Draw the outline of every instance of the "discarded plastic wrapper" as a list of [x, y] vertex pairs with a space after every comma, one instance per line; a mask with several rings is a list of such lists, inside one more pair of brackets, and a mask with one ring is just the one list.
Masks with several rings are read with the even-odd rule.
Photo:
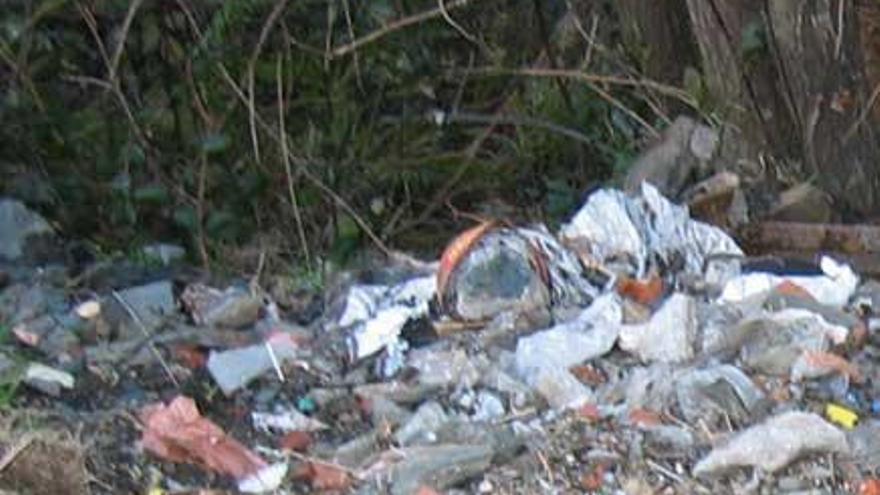
[[726, 443], [715, 448], [695, 466], [693, 472], [695, 476], [702, 476], [718, 474], [737, 467], [752, 466], [760, 468], [767, 472], [776, 472], [802, 456], [814, 453], [849, 453], [849, 447], [845, 434], [815, 414], [796, 411], [792, 411], [777, 415], [759, 424], [737, 433]]
[[843, 427], [848, 430], [852, 430], [856, 425], [858, 423], [859, 417], [857, 413], [845, 407], [832, 403], [826, 404], [825, 412], [826, 416], [830, 421]]
[[517, 371], [528, 381], [535, 371], [543, 367], [556, 367], [567, 368], [574, 365], [603, 355], [610, 351], [617, 339], [623, 315], [619, 297], [612, 292], [598, 298], [587, 308], [580, 313], [575, 319], [519, 339], [516, 351], [516, 361]]
[[412, 279], [394, 286], [354, 286], [349, 292], [343, 312], [338, 321], [338, 327], [353, 327], [348, 339], [349, 354], [352, 361], [372, 355], [398, 340], [400, 332], [408, 321], [427, 316], [429, 302], [434, 295], [436, 284], [436, 277], [432, 275]]
[[727, 282], [719, 298], [719, 302], [726, 303], [733, 303], [740, 302], [750, 297], [763, 293], [768, 293], [773, 289], [784, 282], [789, 282], [802, 288], [820, 303], [831, 306], [840, 307], [846, 305], [858, 286], [859, 279], [851, 267], [843, 263], [839, 263], [827, 256], [823, 256], [819, 264], [824, 274], [820, 276], [780, 276], [767, 273], [751, 273], [739, 276]]
[[[648, 183], [642, 183], [640, 195], [632, 198], [621, 191], [606, 189], [593, 193], [584, 205], [569, 222], [560, 229], [559, 237], [569, 243], [585, 247], [593, 260], [611, 266], [622, 264], [628, 273], [636, 278], [644, 278], [652, 268], [669, 268], [679, 258], [684, 261], [684, 273], [702, 274], [707, 261], [711, 256], [722, 255], [742, 256], [742, 251], [733, 239], [720, 229], [690, 218], [687, 207], [675, 205], [662, 196], [654, 186]], [[653, 266], [655, 257], [665, 266]]]
[[[268, 338], [264, 343], [220, 352], [211, 351], [206, 367], [224, 394], [228, 396], [254, 379], [272, 369], [286, 359], [292, 359], [296, 357], [298, 347], [291, 336], [282, 332], [277, 332]], [[272, 354], [267, 350], [271, 345]]]
[[196, 464], [219, 473], [232, 476], [238, 481], [240, 491], [248, 493], [262, 493], [277, 489], [286, 474], [287, 463], [271, 465], [224, 432], [216, 424], [201, 416], [193, 400], [184, 396], [178, 396], [168, 404], [155, 404], [145, 407], [139, 415], [144, 425], [142, 443], [145, 449], [168, 461]]
[[323, 430], [329, 427], [320, 421], [312, 418], [294, 409], [282, 412], [274, 414], [270, 413], [252, 412], [251, 414], [254, 427], [261, 430], [302, 431], [309, 432]]

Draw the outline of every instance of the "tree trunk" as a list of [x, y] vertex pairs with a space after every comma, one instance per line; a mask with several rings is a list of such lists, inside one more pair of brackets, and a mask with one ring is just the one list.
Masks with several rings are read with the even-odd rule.
[[689, 66], [696, 67], [699, 63], [687, 16], [688, 12], [686, 0], [617, 0], [615, 4], [621, 23], [624, 42], [628, 51], [636, 54], [647, 77], [666, 83], [678, 85], [682, 82], [684, 70]]
[[688, 0], [689, 13], [700, 50], [707, 84], [718, 101], [726, 104], [726, 117], [741, 128], [749, 141], [778, 157], [800, 161], [808, 173], [818, 177], [820, 185], [835, 197], [845, 209], [860, 214], [875, 213], [880, 205], [880, 175], [878, 142], [869, 105], [870, 94], [862, 49], [868, 29], [857, 22], [856, 6], [852, 0], [744, 0], [733, 2], [718, 0]]

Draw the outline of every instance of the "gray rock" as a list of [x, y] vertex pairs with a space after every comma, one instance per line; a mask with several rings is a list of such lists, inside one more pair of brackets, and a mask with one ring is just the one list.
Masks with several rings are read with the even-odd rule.
[[853, 460], [865, 471], [872, 472], [880, 468], [880, 421], [876, 420], [863, 421], [854, 429], [848, 432], [848, 438], [852, 447]]
[[397, 443], [403, 446], [426, 442], [431, 443], [436, 440], [436, 430], [449, 420], [449, 418], [441, 405], [436, 402], [432, 401], [424, 404], [418, 408], [413, 416], [403, 425], [398, 430], [394, 436]]
[[447, 444], [428, 447], [412, 447], [399, 450], [401, 460], [389, 468], [387, 472], [380, 473], [372, 482], [382, 484], [382, 480], [388, 480], [388, 493], [395, 495], [410, 495], [416, 492], [421, 485], [427, 485], [439, 490], [445, 489], [485, 471], [490, 467], [493, 455], [493, 451], [490, 445], [459, 445]]
[[693, 435], [687, 430], [681, 427], [672, 425], [658, 425], [656, 426], [648, 426], [642, 429], [645, 435], [645, 448], [654, 456], [660, 458], [686, 458], [691, 452], [695, 445], [695, 440]]
[[727, 442], [715, 448], [694, 467], [693, 474], [697, 476], [710, 476], [723, 473], [737, 467], [756, 467], [772, 473], [780, 470], [799, 458], [812, 453], [849, 453], [850, 449], [845, 434], [815, 414], [793, 411], [775, 416], [762, 423], [737, 433]]
[[[166, 317], [175, 313], [176, 309], [171, 281], [163, 280], [148, 284], [129, 288], [118, 292], [118, 298], [114, 296], [109, 297], [106, 302], [102, 304], [106, 316], [111, 325], [115, 323], [118, 327], [119, 338], [124, 340], [144, 337], [143, 331], [140, 327], [141, 323], [149, 333], [158, 328], [163, 322]], [[136, 319], [131, 315], [129, 310], [134, 312]]]
[[19, 201], [7, 198], [0, 199], [0, 257], [12, 261], [18, 260], [30, 254], [34, 245], [47, 238], [54, 237], [54, 231], [43, 217], [29, 209]]

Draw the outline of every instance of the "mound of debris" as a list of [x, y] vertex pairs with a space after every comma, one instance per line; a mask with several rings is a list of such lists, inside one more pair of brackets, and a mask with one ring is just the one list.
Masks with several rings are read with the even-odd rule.
[[[724, 230], [691, 218], [688, 207], [674, 204], [649, 182], [629, 192], [600, 189], [559, 230], [486, 221], [458, 235], [437, 262], [386, 269], [368, 283], [348, 283], [313, 321], [296, 323], [289, 294], [244, 283], [218, 288], [202, 281], [182, 282], [171, 277], [89, 291], [72, 289], [63, 265], [21, 263], [30, 238], [46, 245], [49, 225], [17, 204], [6, 247], [0, 319], [9, 336], [0, 349], [0, 385], [4, 391], [26, 390], [8, 401], [11, 406], [45, 411], [41, 428], [78, 431], [87, 457], [69, 487], [92, 479], [91, 493], [178, 493], [206, 489], [248, 492], [417, 493], [731, 493], [879, 492], [873, 475], [880, 467], [880, 406], [875, 309], [880, 302], [880, 283], [862, 279], [844, 260], [818, 253], [812, 262], [749, 257]], [[10, 428], [0, 438], [0, 489], [41, 490], [21, 484], [54, 464]]]

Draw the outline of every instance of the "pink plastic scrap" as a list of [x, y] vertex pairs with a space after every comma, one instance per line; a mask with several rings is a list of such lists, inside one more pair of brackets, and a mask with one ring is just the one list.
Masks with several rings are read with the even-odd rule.
[[157, 456], [169, 461], [195, 464], [222, 474], [230, 475], [239, 481], [240, 486], [250, 482], [256, 477], [264, 480], [263, 487], [268, 489], [266, 475], [275, 470], [266, 461], [239, 442], [229, 436], [217, 425], [200, 414], [193, 399], [185, 396], [178, 396], [168, 404], [153, 404], [145, 407], [139, 415], [144, 424], [142, 443], [145, 449]]

